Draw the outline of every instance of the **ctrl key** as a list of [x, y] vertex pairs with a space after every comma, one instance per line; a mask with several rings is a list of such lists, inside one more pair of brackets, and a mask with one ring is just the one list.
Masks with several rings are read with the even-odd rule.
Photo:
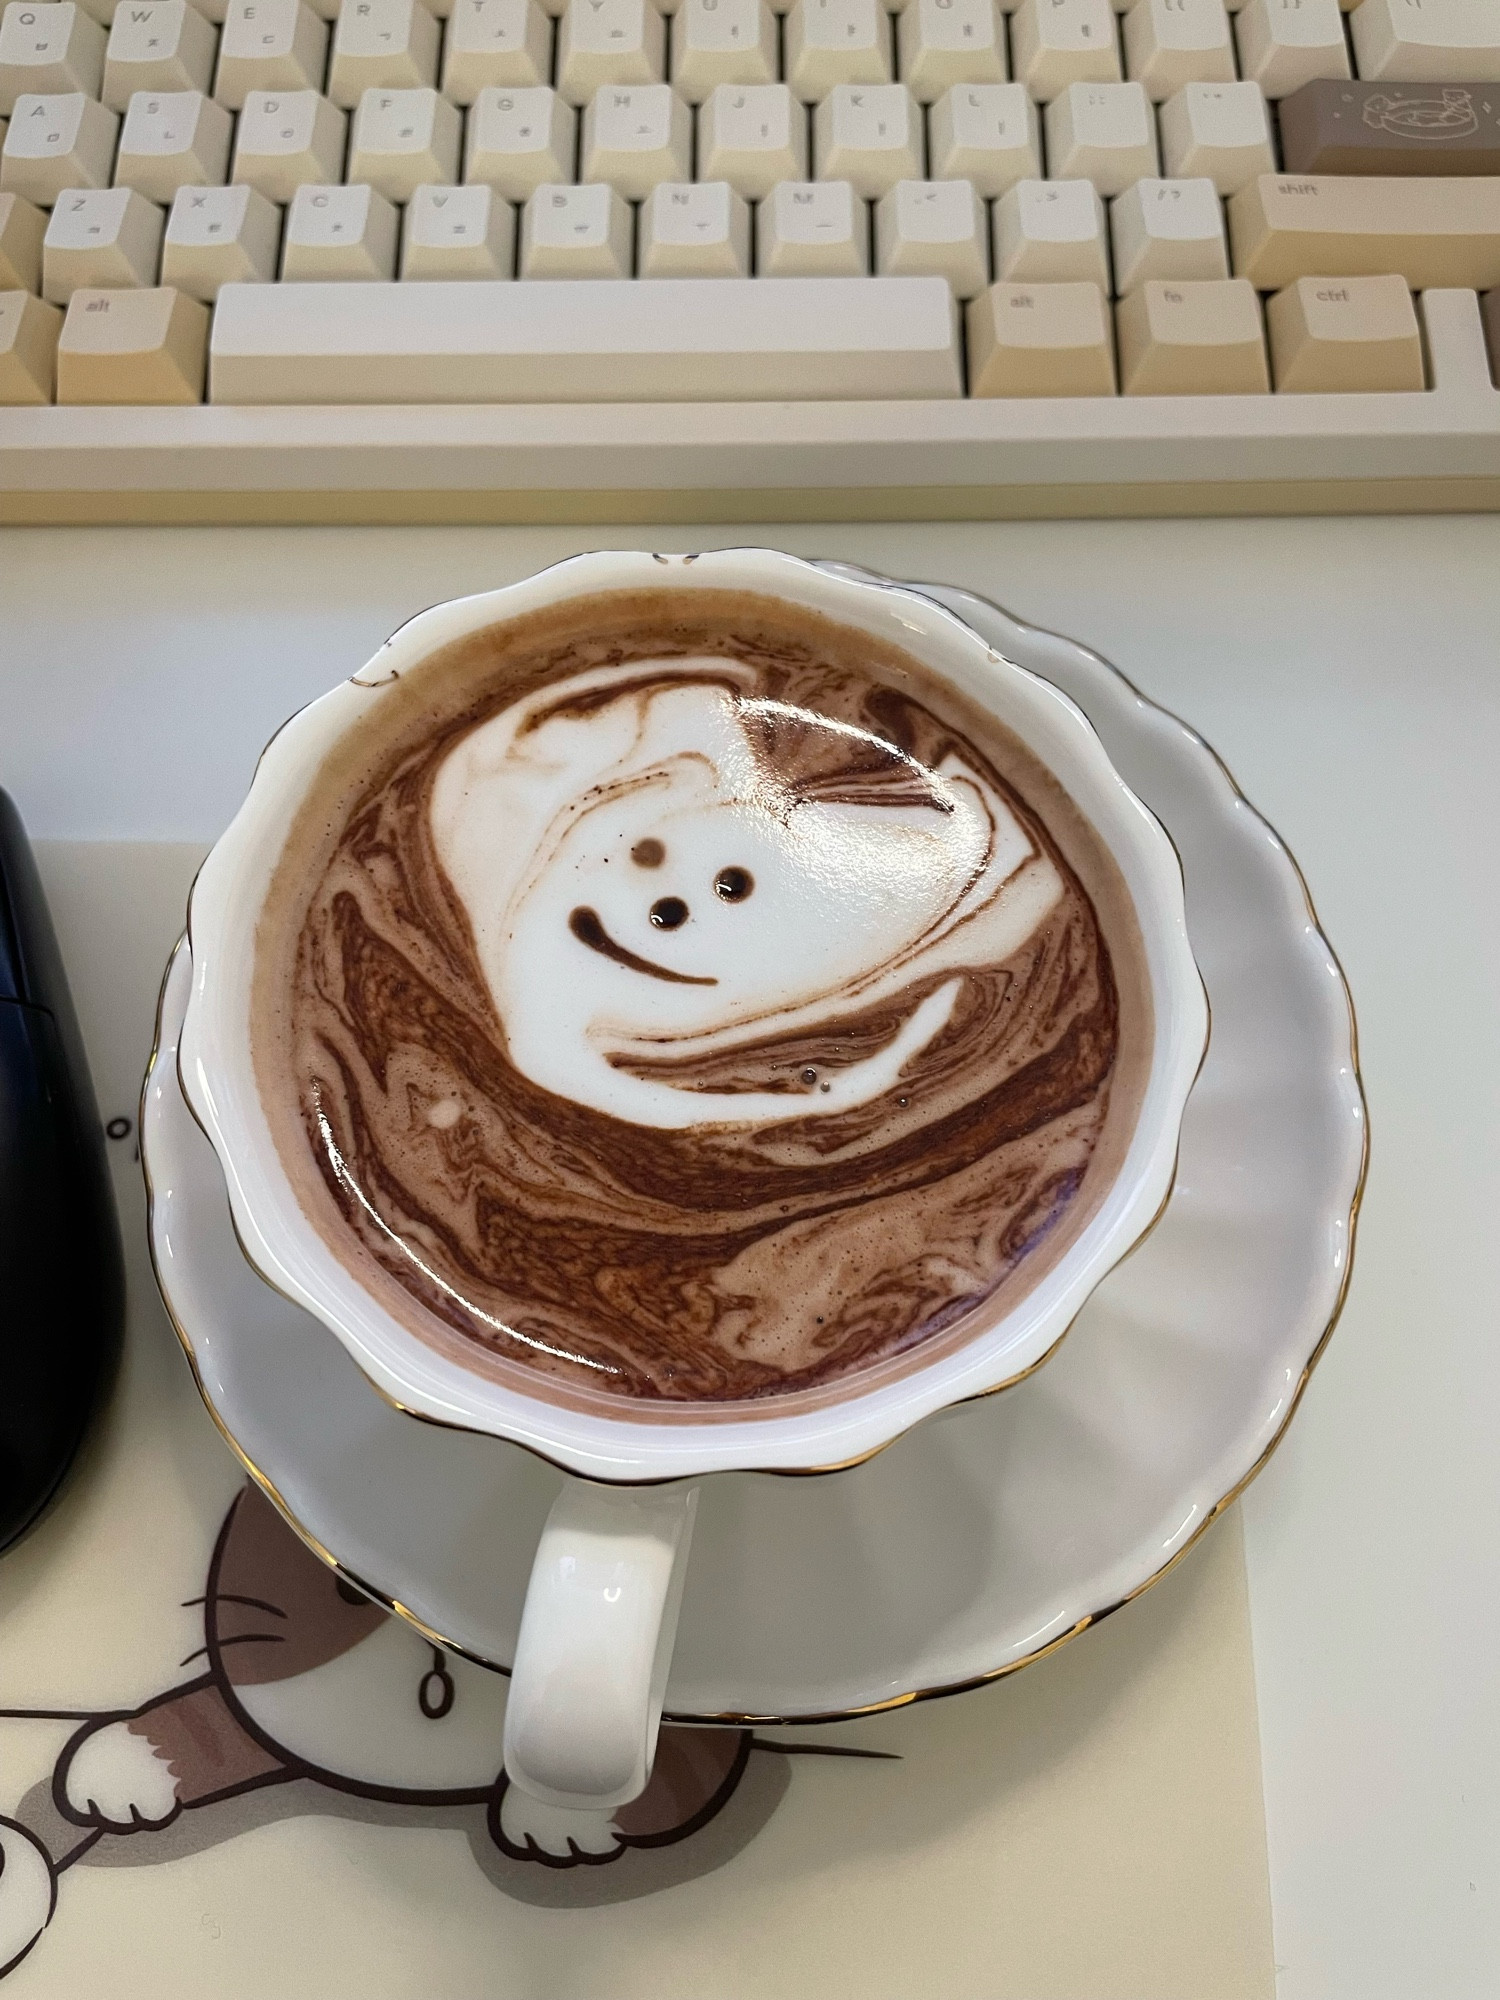
[[209, 321], [208, 308], [172, 287], [134, 290], [80, 289], [73, 294], [57, 347], [57, 400], [59, 404], [151, 405], [198, 404], [202, 398]]
[[1080, 281], [1033, 284], [997, 282], [969, 303], [967, 321], [971, 396], [982, 398], [1100, 396], [1115, 393], [1115, 365], [1109, 313], [1100, 287]]
[[0, 291], [0, 406], [45, 405], [52, 403], [56, 347], [63, 322], [62, 311], [26, 291]]
[[1410, 288], [1400, 275], [1330, 278], [1304, 277], [1271, 298], [1266, 311], [1275, 386], [1279, 392], [1412, 392], [1425, 388], [1421, 339]]

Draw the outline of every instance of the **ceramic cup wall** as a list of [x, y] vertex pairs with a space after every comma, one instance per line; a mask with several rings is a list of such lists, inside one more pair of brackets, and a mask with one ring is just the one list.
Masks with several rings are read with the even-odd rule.
[[[948, 610], [894, 583], [831, 573], [777, 552], [746, 550], [677, 559], [631, 553], [580, 556], [512, 587], [432, 609], [403, 627], [362, 672], [294, 717], [268, 745], [245, 803], [203, 867], [189, 909], [193, 976], [179, 1062], [184, 1092], [220, 1159], [241, 1244], [262, 1276], [329, 1326], [384, 1395], [416, 1416], [505, 1439], [542, 1454], [572, 1474], [538, 1547], [519, 1640], [507, 1720], [506, 1765], [513, 1781], [560, 1808], [610, 1809], [639, 1794], [649, 1776], [700, 1478], [724, 1471], [833, 1472], [862, 1460], [935, 1411], [1008, 1385], [1043, 1360], [1104, 1274], [1149, 1230], [1171, 1187], [1181, 1115], [1207, 1041], [1206, 1003], [1186, 936], [1180, 866], [1166, 834], [1120, 779], [1083, 714], [1056, 688], [1003, 658]], [[1075, 1241], [1012, 1310], [894, 1379], [862, 1387], [858, 1373], [819, 1407], [694, 1422], [677, 1405], [669, 1422], [570, 1407], [472, 1370], [418, 1339], [381, 1306], [311, 1224], [284, 1169], [258, 1089], [251, 1049], [251, 991], [257, 926], [292, 818], [329, 756], [355, 745], [387, 691], [421, 673], [424, 662], [461, 637], [596, 592], [661, 588], [751, 592], [809, 609], [903, 647], [932, 672], [998, 717], [1060, 782], [1110, 850], [1134, 904], [1152, 996], [1153, 1039], [1142, 1104], [1122, 1167]]]

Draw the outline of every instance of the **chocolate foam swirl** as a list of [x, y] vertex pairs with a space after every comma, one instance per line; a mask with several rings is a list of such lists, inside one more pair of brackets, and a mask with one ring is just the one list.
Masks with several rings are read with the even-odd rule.
[[807, 614], [696, 605], [650, 618], [599, 602], [593, 631], [526, 647], [495, 642], [444, 712], [422, 711], [353, 793], [296, 899], [295, 945], [278, 963], [265, 1078], [295, 1096], [298, 1161], [325, 1236], [377, 1273], [414, 1328], [502, 1371], [519, 1363], [560, 1389], [660, 1404], [749, 1402], [829, 1386], [1002, 1304], [1053, 1262], [1097, 1204], [1101, 1147], [1119, 1082], [1121, 995], [1095, 904], [1022, 788], [1030, 761], [982, 716], [948, 719], [913, 661]]

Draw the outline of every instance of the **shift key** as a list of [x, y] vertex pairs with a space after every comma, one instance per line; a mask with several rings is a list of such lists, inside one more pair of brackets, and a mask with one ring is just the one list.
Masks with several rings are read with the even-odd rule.
[[1500, 284], [1500, 177], [1366, 177], [1261, 175], [1229, 199], [1228, 210], [1234, 273], [1249, 278], [1262, 292], [1279, 290], [1304, 276], [1335, 277], [1398, 274], [1415, 290], [1450, 287], [1485, 290]]
[[1500, 175], [1500, 85], [1477, 83], [1424, 83], [1356, 82], [1326, 79], [1310, 82], [1280, 101], [1279, 111], [1283, 169], [1293, 174], [1397, 175]]

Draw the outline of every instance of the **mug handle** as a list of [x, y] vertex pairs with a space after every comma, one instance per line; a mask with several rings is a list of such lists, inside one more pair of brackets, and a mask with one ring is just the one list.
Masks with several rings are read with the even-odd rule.
[[506, 1710], [504, 1768], [513, 1785], [551, 1806], [596, 1812], [616, 1808], [638, 1797], [650, 1780], [698, 1498], [698, 1485], [687, 1481], [643, 1488], [608, 1486], [569, 1477], [552, 1508], [538, 1544], [524, 1605]]

